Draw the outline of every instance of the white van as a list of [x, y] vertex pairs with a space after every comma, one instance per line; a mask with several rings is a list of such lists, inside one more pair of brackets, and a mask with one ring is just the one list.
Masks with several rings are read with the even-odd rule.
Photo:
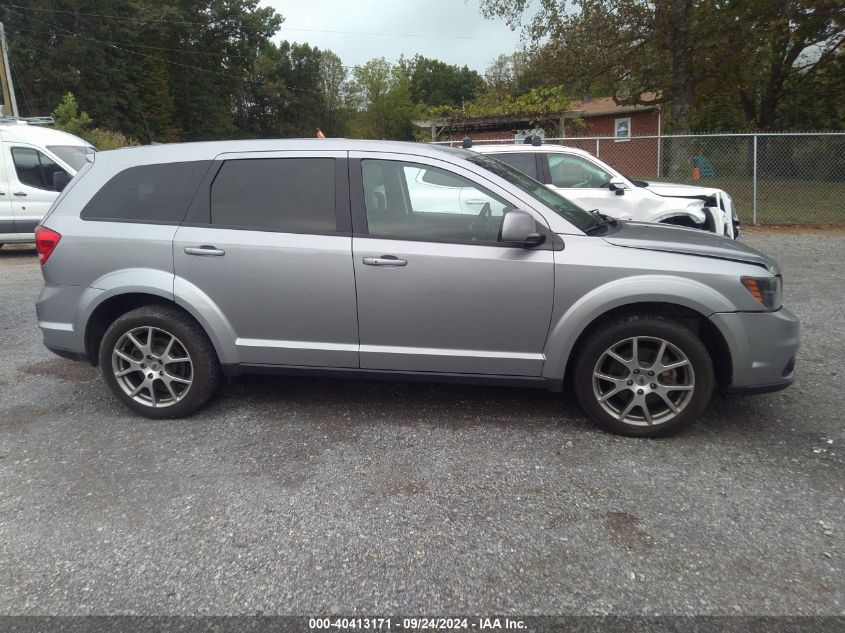
[[95, 150], [89, 143], [73, 135], [53, 129], [28, 124], [23, 120], [6, 124], [0, 124], [0, 244], [34, 242], [34, 228], [42, 219], [64, 186], [86, 162], [86, 155]]

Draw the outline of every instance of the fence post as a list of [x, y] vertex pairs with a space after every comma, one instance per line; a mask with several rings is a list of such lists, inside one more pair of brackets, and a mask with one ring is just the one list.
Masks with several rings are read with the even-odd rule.
[[600, 156], [600, 139], [598, 138], [596, 138], [596, 157], [599, 158]]
[[757, 220], [757, 143], [758, 135], [755, 133], [753, 137], [753, 160], [752, 183], [753, 192], [752, 195], [752, 224], [756, 226]]

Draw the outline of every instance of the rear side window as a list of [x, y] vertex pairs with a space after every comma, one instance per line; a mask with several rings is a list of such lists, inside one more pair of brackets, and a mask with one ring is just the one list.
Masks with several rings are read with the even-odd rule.
[[507, 164], [524, 173], [534, 179], [539, 181], [535, 155], [528, 153], [509, 153], [489, 154], [494, 158]]
[[211, 187], [211, 224], [234, 228], [299, 233], [324, 233], [337, 231], [335, 203], [336, 181], [335, 158], [260, 158], [230, 160], [223, 163]]
[[129, 168], [117, 174], [98, 191], [83, 209], [81, 217], [86, 220], [106, 220], [135, 222], [180, 223], [183, 219], [202, 178], [209, 165], [209, 161], [197, 161], [146, 165]]

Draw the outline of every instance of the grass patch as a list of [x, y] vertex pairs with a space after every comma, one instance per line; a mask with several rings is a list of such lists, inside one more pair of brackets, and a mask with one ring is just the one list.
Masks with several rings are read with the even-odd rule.
[[[845, 180], [831, 181], [784, 179], [759, 179], [757, 186], [757, 224], [832, 224], [845, 223]], [[723, 189], [731, 196], [741, 221], [749, 224], [752, 219], [753, 197], [752, 181], [747, 178], [716, 177], [688, 183], [702, 186]]]

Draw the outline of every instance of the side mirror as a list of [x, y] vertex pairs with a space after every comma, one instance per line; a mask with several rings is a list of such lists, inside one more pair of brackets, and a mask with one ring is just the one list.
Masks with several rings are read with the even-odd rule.
[[545, 242], [546, 236], [536, 231], [536, 223], [532, 215], [526, 211], [519, 209], [513, 209], [504, 215], [499, 238], [499, 242], [520, 246], [524, 248], [532, 248], [540, 245]]
[[52, 176], [52, 186], [53, 190], [59, 192], [63, 190], [67, 185], [70, 179], [70, 176], [66, 172], [62, 171], [55, 171]]
[[624, 195], [624, 193], [628, 188], [627, 184], [623, 181], [619, 179], [611, 179], [609, 183], [609, 189], [614, 192], [618, 195]]

